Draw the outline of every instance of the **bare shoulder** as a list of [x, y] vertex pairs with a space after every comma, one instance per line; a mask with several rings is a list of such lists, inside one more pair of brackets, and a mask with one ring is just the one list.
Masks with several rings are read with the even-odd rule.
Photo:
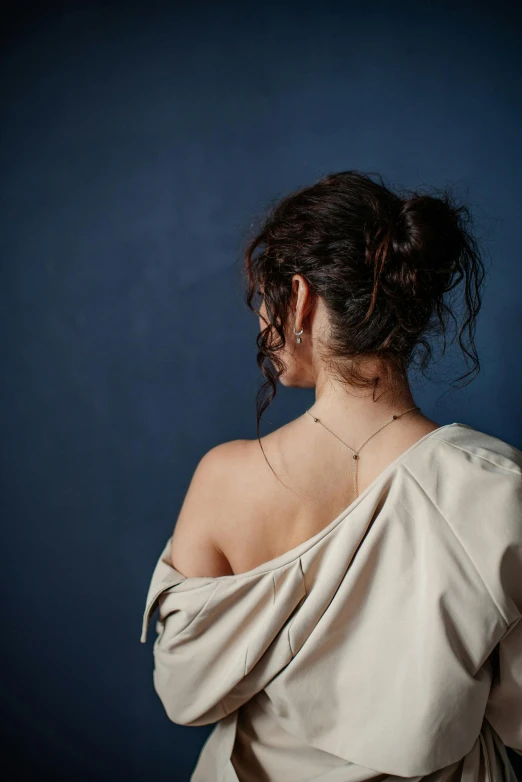
[[252, 450], [252, 441], [245, 439], [237, 439], [218, 444], [205, 453], [198, 465], [197, 470], [209, 472], [212, 475], [216, 475], [220, 471], [225, 471], [239, 461], [240, 463]]
[[216, 505], [215, 523], [217, 544], [225, 556], [234, 574], [243, 573], [271, 559], [294, 545], [292, 519], [300, 502], [293, 491], [296, 481], [291, 456], [284, 451], [282, 437], [286, 429], [286, 425], [259, 439], [235, 441], [221, 445], [214, 456], [218, 462], [216, 470], [222, 477], [220, 498]]
[[316, 469], [310, 455], [304, 462], [308, 467], [303, 471], [301, 438], [296, 435], [293, 421], [256, 440], [233, 440], [213, 447], [201, 459], [195, 471], [177, 523], [173, 543], [173, 565], [183, 573], [193, 575], [222, 575], [243, 573], [285, 552], [317, 532], [331, 513], [331, 503], [322, 491], [313, 503], [316, 486], [309, 492], [309, 479]]
[[279, 452], [278, 441], [283, 428], [261, 438], [261, 443], [257, 440], [240, 439], [226, 442], [218, 445], [209, 450], [201, 459], [195, 472], [204, 481], [216, 481], [224, 492], [228, 491], [235, 496], [240, 492], [255, 484], [259, 484], [260, 479], [265, 477], [260, 470], [261, 464], [265, 464], [270, 472], [270, 468], [264, 458], [264, 454], [270, 458], [270, 464], [279, 463], [278, 456]]
[[217, 445], [206, 452], [197, 464], [176, 521], [171, 544], [172, 565], [187, 577], [226, 575], [232, 573], [231, 567], [221, 546], [222, 532], [231, 509], [234, 488], [238, 466], [246, 462], [246, 454], [250, 449], [247, 441], [237, 440]]
[[[235, 527], [234, 521], [236, 516], [240, 517], [244, 515], [245, 508], [266, 494], [266, 475], [262, 465], [266, 463], [262, 450], [274, 456], [275, 451], [271, 443], [272, 437], [261, 437], [262, 448], [257, 440], [240, 439], [226, 442], [216, 446], [206, 453], [199, 463], [193, 480], [201, 490], [212, 492], [214, 503], [214, 519], [217, 526], [224, 531], [230, 526]], [[271, 469], [267, 466], [267, 472]]]

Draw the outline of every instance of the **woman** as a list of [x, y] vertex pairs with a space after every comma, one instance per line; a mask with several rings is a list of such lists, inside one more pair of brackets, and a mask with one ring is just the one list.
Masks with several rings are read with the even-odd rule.
[[[479, 369], [473, 338], [485, 269], [467, 222], [470, 212], [447, 195], [398, 194], [364, 173], [349, 171], [327, 176], [316, 184], [291, 194], [274, 207], [246, 249], [247, 304], [260, 316], [258, 363], [266, 379], [257, 399], [257, 440], [237, 440], [214, 447], [198, 464], [174, 530], [155, 566], [143, 615], [142, 643], [154, 609], [159, 608], [154, 647], [154, 686], [171, 721], [186, 725], [217, 723], [202, 750], [190, 782], [290, 782], [294, 781], [355, 782], [398, 776], [413, 779], [517, 782], [505, 746], [522, 753], [522, 452], [506, 442], [459, 422], [440, 425], [423, 414], [412, 397], [407, 372], [415, 362], [425, 371], [431, 352], [429, 338], [439, 331], [446, 337], [448, 318], [455, 318], [447, 294], [462, 289], [465, 308], [458, 342]], [[275, 394], [277, 381], [289, 387], [315, 388], [315, 403], [300, 417], [260, 439], [259, 418]]]

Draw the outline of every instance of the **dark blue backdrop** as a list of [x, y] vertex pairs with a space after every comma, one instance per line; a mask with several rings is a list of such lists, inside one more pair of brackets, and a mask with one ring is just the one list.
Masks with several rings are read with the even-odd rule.
[[[445, 393], [449, 381], [466, 370], [455, 350], [432, 371], [432, 380], [413, 386], [418, 405], [440, 424], [461, 421], [522, 447], [520, 336], [521, 91], [522, 62], [515, 2], [300, 3], [157, 3], [77, 2], [14, 6], [3, 27], [1, 183], [2, 487], [4, 609], [1, 688], [3, 760], [13, 755], [17, 769], [9, 779], [142, 782], [158, 778], [186, 782], [210, 727], [190, 728], [170, 724], [152, 687], [152, 629], [146, 647], [139, 642], [144, 601], [153, 566], [173, 525], [195, 466], [207, 449], [226, 440], [255, 437], [254, 397], [260, 378], [255, 361], [257, 322], [241, 300], [240, 251], [250, 227], [270, 201], [331, 171], [353, 168], [381, 172], [390, 183], [407, 186], [455, 184], [472, 205], [490, 269], [488, 286], [476, 336], [483, 372], [464, 390]], [[302, 413], [313, 401], [313, 392], [280, 388], [276, 402], [266, 415], [263, 433]]]

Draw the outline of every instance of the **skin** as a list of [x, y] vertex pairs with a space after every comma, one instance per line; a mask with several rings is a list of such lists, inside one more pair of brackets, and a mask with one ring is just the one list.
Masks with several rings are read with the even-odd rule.
[[[218, 576], [243, 573], [283, 554], [319, 532], [353, 502], [353, 453], [306, 413], [260, 439], [266, 456], [278, 477], [270, 470], [256, 440], [235, 440], [218, 445], [205, 454], [196, 468], [175, 526], [172, 541], [172, 565], [186, 576]], [[358, 466], [358, 495], [373, 483], [383, 469], [423, 436], [438, 428], [439, 424], [415, 409], [389, 424], [363, 444], [380, 427], [393, 416], [416, 406], [407, 380], [402, 382], [394, 399], [384, 383], [373, 402], [372, 390], [348, 389], [329, 375], [318, 353], [318, 337], [327, 335], [328, 316], [322, 299], [311, 294], [307, 281], [298, 273], [292, 277], [291, 311], [286, 333], [287, 343], [281, 356], [287, 368], [278, 380], [283, 386], [315, 389], [315, 400], [309, 411], [352, 448], [361, 450]], [[383, 365], [371, 358], [364, 365], [365, 372], [378, 373]], [[259, 328], [263, 329], [270, 324], [263, 302], [260, 307]], [[292, 329], [304, 330], [299, 344]]]

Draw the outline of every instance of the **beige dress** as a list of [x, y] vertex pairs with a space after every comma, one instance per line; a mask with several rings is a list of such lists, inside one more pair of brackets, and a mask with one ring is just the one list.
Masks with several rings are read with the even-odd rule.
[[415, 781], [428, 776], [431, 782], [517, 782], [504, 746], [522, 753], [522, 452], [501, 440], [460, 423], [450, 423], [427, 434], [396, 459], [328, 526], [295, 548], [245, 573], [216, 577], [185, 577], [169, 563], [170, 537], [154, 569], [144, 611], [141, 640], [145, 644], [152, 613], [159, 608], [153, 652], [153, 684], [169, 718], [177, 724], [194, 726], [217, 723], [203, 746], [190, 782], [357, 782], [399, 776]]

